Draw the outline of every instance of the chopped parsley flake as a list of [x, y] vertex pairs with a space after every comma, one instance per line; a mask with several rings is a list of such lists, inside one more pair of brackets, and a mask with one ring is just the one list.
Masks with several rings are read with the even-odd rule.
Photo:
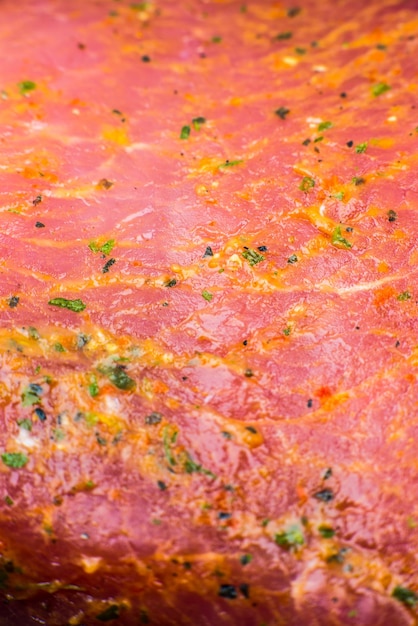
[[367, 141], [357, 145], [355, 149], [356, 153], [363, 153], [367, 150], [368, 144], [368, 142]]
[[411, 299], [412, 297], [410, 292], [408, 291], [404, 291], [397, 296], [397, 299], [400, 301], [406, 301]]
[[291, 525], [285, 530], [280, 533], [275, 534], [275, 541], [277, 545], [287, 548], [296, 548], [304, 544], [305, 540], [302, 528], [298, 523]]
[[303, 177], [301, 182], [298, 188], [302, 191], [307, 192], [312, 188], [315, 186], [315, 180], [308, 176], [304, 176], [306, 177]]
[[240, 557], [240, 563], [245, 566], [251, 562], [253, 557], [252, 556], [251, 554], [245, 554]]
[[396, 586], [392, 593], [392, 597], [398, 600], [404, 604], [408, 606], [413, 607], [417, 604], [418, 600], [418, 595], [410, 589], [402, 586]]
[[119, 389], [128, 391], [132, 390], [136, 387], [136, 383], [125, 371], [121, 366], [117, 365], [113, 367], [106, 367], [98, 370], [102, 373], [106, 375], [111, 383]]
[[206, 290], [203, 290], [201, 295], [206, 301], [210, 302], [213, 298], [213, 294]]
[[30, 431], [32, 430], [32, 422], [30, 419], [26, 418], [17, 421], [19, 427], [25, 429], [25, 430]]
[[383, 82], [380, 82], [375, 85], [373, 85], [371, 89], [372, 93], [373, 96], [377, 97], [390, 90], [391, 88], [389, 85]]
[[231, 161], [227, 159], [224, 163], [220, 164], [219, 167], [221, 169], [231, 167], [238, 165], [244, 161], [242, 160], [235, 160]]
[[318, 530], [320, 534], [323, 538], [330, 538], [334, 537], [335, 533], [334, 529], [328, 526], [322, 525], [323, 526], [319, 526]]
[[242, 256], [249, 262], [250, 266], [253, 266], [263, 261], [264, 261], [265, 257], [257, 252], [256, 250], [250, 248], [243, 250]]
[[331, 121], [323, 121], [325, 122], [321, 122], [318, 126], [318, 131], [321, 132], [330, 128], [334, 125], [333, 124]]
[[278, 34], [275, 38], [275, 39], [280, 40], [287, 40], [291, 38], [292, 38], [293, 35], [291, 31], [286, 31]]
[[47, 304], [68, 309], [74, 312], [80, 312], [84, 310], [86, 306], [81, 299], [77, 299], [71, 300], [63, 298], [58, 297], [58, 298], [51, 299]]
[[22, 404], [24, 407], [28, 407], [40, 403], [40, 395], [42, 394], [43, 390], [41, 386], [37, 384], [31, 384], [26, 388], [24, 389], [22, 395], [21, 394]]
[[88, 245], [89, 249], [95, 253], [100, 252], [103, 254], [107, 255], [111, 252], [114, 247], [116, 242], [114, 239], [110, 239], [100, 246], [97, 241], [90, 241]]
[[0, 456], [4, 464], [11, 468], [19, 469], [25, 466], [28, 462], [28, 458], [25, 454], [18, 452], [14, 453], [5, 453]]
[[25, 81], [20, 82], [17, 84], [19, 91], [22, 95], [25, 95], [30, 92], [36, 89], [36, 83], [32, 81], [28, 80], [23, 80]]
[[181, 130], [180, 135], [180, 139], [184, 140], [189, 138], [191, 130], [191, 129], [189, 125], [184, 125]]
[[195, 130], [199, 130], [200, 129], [202, 125], [206, 123], [206, 118], [200, 116], [192, 119], [192, 123]]
[[336, 227], [332, 234], [332, 238], [331, 240], [333, 245], [337, 247], [347, 248], [351, 248], [352, 244], [346, 239], [342, 236], [341, 231], [341, 227], [339, 226], [337, 227]]

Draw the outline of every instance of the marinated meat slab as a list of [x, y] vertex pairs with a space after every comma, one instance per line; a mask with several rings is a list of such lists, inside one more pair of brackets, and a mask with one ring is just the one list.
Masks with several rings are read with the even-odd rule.
[[135, 3], [124, 0], [22, 0], [2, 0], [0, 27], [0, 626], [90, 626], [106, 622], [122, 626], [414, 626], [418, 625], [418, 107], [418, 6], [416, 0], [282, 0], [153, 0]]

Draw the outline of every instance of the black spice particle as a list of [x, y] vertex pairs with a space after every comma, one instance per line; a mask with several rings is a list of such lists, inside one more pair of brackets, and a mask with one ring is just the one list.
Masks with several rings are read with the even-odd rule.
[[249, 597], [249, 586], [247, 583], [243, 583], [239, 585], [239, 589], [241, 593], [244, 597], [248, 599]]
[[254, 376], [254, 374], [252, 370], [250, 369], [246, 369], [244, 373], [245, 377], [250, 378]]
[[279, 107], [275, 112], [275, 113], [280, 119], [285, 120], [287, 115], [290, 113], [290, 110], [284, 107]]
[[309, 138], [305, 139], [302, 143], [302, 145], [307, 146], [311, 143], [311, 139]]
[[102, 269], [102, 273], [106, 273], [108, 272], [110, 267], [116, 262], [116, 259], [112, 258], [110, 259], [109, 259], [103, 267]]
[[388, 220], [389, 222], [393, 222], [397, 220], [397, 213], [393, 210], [389, 210], [387, 214], [388, 216]]
[[399, 343], [401, 342], [397, 340], [395, 344], [396, 349], [397, 348], [402, 344]]
[[246, 427], [244, 428], [253, 434], [257, 434], [257, 430], [252, 426], [248, 426]]
[[207, 246], [204, 254], [202, 258], [211, 257], [213, 256], [213, 251], [211, 247], [209, 246]]
[[41, 195], [37, 195], [33, 201], [32, 200], [33, 205], [37, 206], [38, 204], [42, 202], [42, 197]]
[[156, 412], [152, 412], [152, 413], [145, 417], [145, 423], [148, 425], [155, 425], [160, 423], [163, 417], [161, 413]]
[[326, 503], [330, 502], [334, 497], [333, 491], [330, 489], [324, 489], [315, 493], [314, 496], [316, 499], [322, 501]]
[[35, 227], [38, 228], [44, 228], [45, 226], [45, 224], [41, 222], [37, 221], [35, 224]]
[[159, 488], [159, 489], [163, 491], [167, 489], [167, 485], [163, 481], [159, 480], [158, 482], [157, 480], [157, 484]]
[[248, 342], [248, 340], [245, 340], [242, 342], [244, 346], [247, 346]]
[[225, 520], [231, 518], [231, 514], [226, 512], [221, 512], [218, 514], [218, 518], [222, 520]]
[[221, 597], [229, 599], [236, 599], [238, 595], [237, 592], [236, 588], [234, 585], [226, 584], [222, 584], [219, 588], [218, 595]]
[[312, 399], [308, 399], [307, 403], [307, 407], [310, 408], [312, 408], [313, 404], [313, 400]]
[[324, 473], [323, 475], [323, 479], [325, 480], [329, 479], [332, 475], [332, 468], [327, 468]]
[[262, 252], [266, 252], [268, 250], [267, 246], [264, 245], [257, 247], [258, 251]]
[[19, 302], [19, 297], [15, 296], [13, 296], [8, 300], [8, 304], [10, 308], [16, 308]]
[[346, 98], [347, 96], [346, 92], [341, 92], [340, 95], [341, 98]]
[[355, 143], [351, 140], [347, 142], [346, 145], [351, 148], [354, 144]]
[[177, 280], [175, 279], [171, 279], [165, 283], [165, 285], [167, 288], [171, 288], [175, 286], [177, 284]]
[[45, 413], [44, 410], [38, 407], [34, 411], [40, 421], [45, 421], [47, 418]]
[[148, 55], [143, 55], [141, 58], [142, 62], [147, 63], [148, 63], [152, 60], [151, 59]]

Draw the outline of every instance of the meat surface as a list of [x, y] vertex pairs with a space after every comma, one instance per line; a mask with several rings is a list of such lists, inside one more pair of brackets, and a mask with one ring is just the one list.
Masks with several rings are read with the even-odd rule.
[[416, 0], [282, 0], [157, 0], [135, 3], [124, 0], [2, 0], [0, 28], [0, 626], [91, 626], [106, 622], [120, 626], [413, 626], [418, 624], [418, 331], [418, 14]]

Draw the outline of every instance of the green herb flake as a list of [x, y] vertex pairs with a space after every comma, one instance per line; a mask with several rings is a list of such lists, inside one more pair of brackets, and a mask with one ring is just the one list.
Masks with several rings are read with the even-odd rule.
[[299, 524], [293, 524], [286, 529], [280, 533], [275, 534], [275, 541], [277, 545], [287, 548], [296, 548], [304, 544], [305, 540], [302, 528]]
[[334, 537], [335, 533], [334, 529], [330, 527], [325, 525], [318, 526], [318, 530], [320, 534], [323, 538], [330, 538]]
[[221, 169], [232, 167], [233, 167], [242, 163], [243, 162], [242, 158], [241, 160], [232, 160], [227, 159], [226, 161], [218, 166]]
[[55, 306], [65, 308], [74, 312], [80, 312], [84, 310], [86, 306], [81, 299], [77, 299], [71, 300], [63, 298], [58, 297], [58, 298], [51, 299], [47, 304]]
[[270, 520], [269, 518], [266, 518], [262, 520], [261, 525], [262, 527], [266, 527], [269, 524]]
[[30, 419], [26, 418], [20, 420], [19, 419], [17, 423], [19, 427], [24, 429], [28, 431], [31, 431], [32, 429], [32, 422]]
[[200, 130], [201, 126], [205, 124], [206, 122], [206, 118], [200, 116], [192, 119], [193, 128], [196, 130]]
[[178, 432], [176, 431], [173, 432], [170, 426], [164, 426], [163, 435], [163, 443], [164, 453], [167, 460], [170, 465], [176, 465], [177, 463], [175, 459], [170, 446], [176, 442]]
[[341, 231], [341, 227], [339, 226], [337, 227], [336, 227], [332, 234], [332, 238], [331, 241], [334, 246], [348, 249], [352, 247], [352, 245], [348, 240], [343, 237]]
[[292, 38], [293, 34], [291, 31], [284, 31], [286, 32], [282, 32], [277, 35], [276, 35], [275, 39], [278, 40], [288, 40]]
[[371, 87], [372, 96], [377, 97], [390, 90], [391, 88], [389, 85], [383, 82], [379, 82]]
[[360, 154], [366, 152], [368, 146], [368, 142], [367, 141], [357, 145], [355, 149], [355, 152]]
[[4, 498], [5, 503], [10, 507], [13, 506], [14, 502], [10, 496], [8, 495], [7, 494]]
[[119, 389], [127, 391], [131, 391], [136, 387], [136, 383], [125, 371], [121, 366], [117, 365], [113, 367], [107, 367], [100, 369], [101, 373], [105, 374], [109, 380], [113, 385]]
[[306, 177], [303, 177], [301, 182], [299, 186], [299, 189], [304, 192], [308, 192], [309, 190], [315, 186], [315, 180], [308, 176], [304, 176]]
[[110, 254], [114, 247], [116, 242], [114, 239], [111, 239], [107, 241], [99, 248], [100, 252], [101, 252], [106, 255]]
[[65, 352], [65, 348], [63, 347], [61, 343], [58, 342], [54, 344], [53, 347], [56, 352]]
[[411, 299], [412, 297], [411, 293], [408, 291], [404, 291], [397, 296], [397, 300], [402, 301], [406, 301]]
[[31, 339], [38, 340], [40, 339], [40, 335], [38, 331], [35, 327], [29, 326], [28, 329], [28, 335]]
[[96, 614], [96, 619], [100, 621], [105, 622], [111, 621], [119, 618], [120, 616], [120, 610], [118, 605], [116, 604], [112, 604], [106, 609], [102, 612], [97, 615]]
[[250, 248], [243, 250], [242, 256], [247, 260], [251, 267], [252, 266], [253, 266], [263, 261], [264, 261], [265, 257], [257, 252], [256, 250]]
[[99, 393], [99, 389], [96, 377], [93, 374], [90, 379], [90, 383], [88, 387], [88, 390], [91, 397], [96, 397]]
[[21, 395], [22, 403], [23, 407], [28, 407], [40, 403], [40, 396], [43, 391], [41, 386], [36, 384], [31, 384], [26, 388], [24, 389]]
[[17, 84], [19, 91], [21, 95], [25, 95], [32, 91], [36, 89], [37, 86], [36, 83], [30, 80], [25, 80], [23, 81], [22, 81]]
[[244, 566], [248, 564], [252, 561], [252, 557], [253, 558], [251, 554], [243, 554], [240, 558], [240, 563]]
[[332, 197], [338, 200], [343, 201], [345, 195], [343, 191], [341, 191], [332, 195]]
[[413, 607], [417, 604], [418, 600], [418, 595], [410, 589], [402, 586], [396, 586], [392, 593], [392, 597], [398, 600], [407, 606]]
[[286, 336], [290, 336], [291, 332], [291, 328], [289, 327], [287, 327], [283, 329], [283, 334]]
[[103, 254], [108, 255], [112, 251], [114, 247], [116, 242], [114, 239], [110, 239], [103, 244], [101, 245], [96, 241], [93, 240], [89, 242], [88, 246], [91, 251], [95, 253], [101, 252]]
[[352, 178], [352, 182], [355, 186], [359, 186], [365, 183], [366, 181], [364, 177], [356, 177], [356, 176]]
[[283, 120], [287, 118], [286, 117], [290, 112], [290, 110], [285, 107], [281, 106], [283, 107], [279, 107], [276, 111], [275, 109], [275, 114], [281, 119]]
[[333, 124], [331, 121], [324, 121], [320, 123], [317, 128], [319, 132], [321, 132], [330, 128], [334, 125]]
[[25, 454], [18, 452], [14, 453], [4, 453], [0, 456], [3, 462], [8, 467], [17, 469], [22, 468], [28, 463], [28, 458]]
[[213, 294], [206, 290], [203, 290], [201, 294], [204, 299], [210, 303], [213, 298]]
[[214, 36], [211, 41], [213, 42], [211, 43], [220, 43], [222, 41], [222, 37], [218, 36]]
[[305, 55], [307, 51], [305, 48], [300, 47], [296, 47], [295, 49], [295, 53], [299, 55]]
[[188, 139], [190, 135], [191, 129], [189, 125], [184, 125], [181, 130], [180, 135], [180, 139], [184, 140]]

